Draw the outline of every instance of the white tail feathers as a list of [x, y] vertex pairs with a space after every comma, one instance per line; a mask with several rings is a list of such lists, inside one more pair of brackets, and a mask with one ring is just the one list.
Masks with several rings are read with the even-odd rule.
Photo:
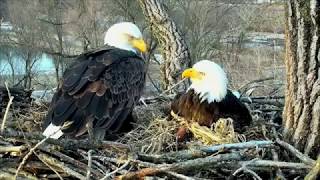
[[44, 131], [42, 134], [47, 137], [54, 138], [52, 139], [57, 139], [61, 137], [63, 134], [63, 132], [61, 130], [61, 126], [56, 126], [51, 123]]

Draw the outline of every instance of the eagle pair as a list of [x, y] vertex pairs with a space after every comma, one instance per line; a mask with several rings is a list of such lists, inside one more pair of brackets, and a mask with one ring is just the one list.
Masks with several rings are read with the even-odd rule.
[[[106, 33], [104, 41], [106, 47], [80, 55], [70, 67], [64, 73], [62, 82], [52, 100], [48, 113], [44, 122], [44, 130], [43, 135], [49, 137], [57, 139], [65, 134], [77, 137], [87, 132], [92, 135], [94, 139], [99, 140], [104, 139], [106, 134], [112, 134], [123, 130], [130, 129], [131, 122], [133, 121], [132, 112], [134, 107], [138, 102], [144, 87], [146, 71], [145, 62], [139, 55], [147, 51], [147, 47], [142, 37], [142, 33], [137, 26], [129, 22], [123, 22], [111, 26]], [[183, 94], [176, 97], [171, 106], [172, 111], [190, 121], [195, 120], [201, 125], [210, 126], [220, 118], [232, 117], [237, 130], [251, 122], [250, 114], [246, 107], [227, 88], [227, 78], [225, 73], [221, 67], [212, 61], [202, 60], [195, 64], [192, 68], [186, 70], [182, 73], [183, 78], [190, 78], [192, 83], [188, 90]]]

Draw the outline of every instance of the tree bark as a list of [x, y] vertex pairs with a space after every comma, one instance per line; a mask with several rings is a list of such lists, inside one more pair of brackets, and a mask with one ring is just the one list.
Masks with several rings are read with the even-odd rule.
[[[185, 68], [190, 66], [190, 56], [188, 48], [182, 36], [174, 22], [168, 15], [161, 3], [157, 0], [138, 0], [139, 3], [148, 22], [149, 22], [152, 33], [158, 40], [159, 43], [162, 50], [162, 54], [165, 62], [161, 66], [161, 73], [162, 77], [163, 89], [168, 89], [175, 84], [181, 79], [181, 73]], [[185, 90], [186, 88], [186, 84], [182, 84], [178, 87], [178, 91]]]
[[315, 158], [320, 151], [320, 69], [320, 56], [319, 52], [320, 44], [319, 34], [320, 22], [320, 2], [317, 0], [289, 0], [287, 6], [286, 39], [286, 53], [285, 62], [287, 71], [285, 76], [287, 77], [284, 114], [284, 137], [297, 148], [310, 156]]

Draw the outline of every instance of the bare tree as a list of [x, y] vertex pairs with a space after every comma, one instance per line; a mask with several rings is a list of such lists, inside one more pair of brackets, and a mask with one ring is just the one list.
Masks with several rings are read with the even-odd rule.
[[[158, 41], [162, 50], [163, 57], [165, 62], [163, 64], [161, 68], [161, 72], [163, 84], [163, 89], [168, 89], [179, 81], [181, 71], [190, 65], [191, 62], [188, 48], [181, 34], [173, 20], [171, 19], [161, 3], [157, 0], [138, 0], [139, 3], [148, 22], [149, 22], [151, 31]], [[185, 85], [181, 85], [179, 89], [186, 89]]]
[[10, 18], [13, 25], [13, 33], [9, 38], [12, 46], [20, 50], [20, 57], [24, 62], [24, 71], [23, 84], [24, 88], [29, 89], [31, 88], [31, 83], [33, 75], [33, 68], [41, 53], [36, 48], [40, 41], [41, 33], [42, 32], [39, 24], [31, 20], [35, 17], [37, 17], [37, 13], [36, 9], [37, 2], [33, 1], [30, 3], [26, 4], [20, 1], [12, 1], [9, 5]]
[[179, 26], [188, 45], [193, 63], [199, 60], [204, 59], [211, 59], [215, 54], [215, 50], [219, 49], [221, 39], [228, 30], [229, 28], [229, 22], [231, 11], [236, 6], [230, 6], [219, 3], [217, 0], [206, 1], [188, 0], [190, 1], [178, 0], [173, 0], [167, 3], [170, 15], [172, 16]]
[[320, 23], [320, 5], [319, 1], [313, 0], [303, 1], [305, 0], [289, 0], [287, 6], [287, 28], [286, 55], [285, 62], [287, 70], [287, 75], [286, 96], [284, 112], [284, 134], [287, 139], [294, 144], [297, 148], [315, 158], [320, 152], [320, 76], [320, 66], [319, 61], [320, 55], [319, 51], [320, 45], [319, 31]]
[[53, 63], [55, 67], [55, 72], [56, 82], [58, 83], [60, 78], [61, 70], [62, 72], [61, 67], [63, 66], [63, 62], [64, 60], [62, 54], [64, 53], [63, 30], [63, 25], [65, 24], [63, 21], [63, 11], [64, 9], [63, 4], [61, 0], [50, 0], [46, 1], [43, 1], [41, 5], [42, 6], [47, 8], [43, 8], [41, 13], [42, 17], [37, 19], [42, 25], [42, 30], [48, 33], [43, 33], [42, 40], [43, 42], [47, 42], [46, 45], [50, 51], [54, 52], [58, 52], [57, 53], [56, 55], [52, 55], [53, 61]]
[[0, 45], [1, 46], [0, 55], [1, 53], [0, 59], [3, 59], [1, 60], [6, 61], [2, 63], [7, 63], [9, 66], [11, 73], [11, 77], [9, 79], [9, 84], [13, 85], [15, 84], [16, 74], [15, 60], [15, 56], [17, 56], [17, 55], [14, 49], [10, 47], [4, 45]]

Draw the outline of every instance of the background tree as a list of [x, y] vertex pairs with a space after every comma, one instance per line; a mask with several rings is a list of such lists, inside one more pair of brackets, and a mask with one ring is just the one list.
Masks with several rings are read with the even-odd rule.
[[216, 50], [220, 48], [221, 40], [227, 31], [229, 26], [230, 26], [227, 20], [231, 18], [233, 13], [230, 13], [230, 10], [235, 9], [236, 6], [231, 6], [223, 5], [219, 4], [217, 0], [206, 1], [188, 0], [190, 1], [180, 0], [171, 0], [170, 2], [165, 4], [168, 6], [169, 15], [174, 19], [182, 33], [183, 36], [189, 48], [192, 64], [202, 59], [211, 59], [216, 54]]
[[299, 149], [305, 153], [314, 157], [320, 153], [320, 60], [320, 37], [319, 39], [320, 31], [320, 2], [316, 0], [289, 0], [287, 6], [287, 20], [286, 29], [287, 27], [286, 55], [285, 62], [287, 70], [286, 75], [287, 79], [285, 99], [284, 120], [284, 134], [287, 139]]
[[[171, 19], [161, 3], [157, 0], [139, 0], [140, 7], [141, 7], [146, 18], [150, 25], [151, 32], [158, 40], [164, 60], [164, 62], [162, 65], [161, 70], [163, 89], [169, 89], [173, 85], [177, 83], [180, 79], [181, 71], [190, 65], [191, 61], [189, 51], [187, 46], [180, 32], [172, 19]], [[185, 85], [182, 84], [179, 88], [182, 89], [186, 89]]]
[[10, 42], [12, 46], [19, 49], [20, 53], [19, 54], [19, 58], [22, 62], [16, 64], [23, 64], [24, 68], [24, 75], [20, 82], [23, 82], [22, 85], [25, 89], [31, 89], [31, 84], [33, 76], [33, 69], [41, 54], [37, 48], [41, 41], [40, 37], [42, 32], [41, 29], [41, 25], [36, 21], [32, 21], [33, 18], [37, 17], [37, 2], [34, 1], [30, 3], [26, 3], [21, 1], [12, 1], [9, 5], [9, 13], [13, 8], [17, 13], [10, 13], [10, 21], [14, 24], [12, 36], [8, 37]]

